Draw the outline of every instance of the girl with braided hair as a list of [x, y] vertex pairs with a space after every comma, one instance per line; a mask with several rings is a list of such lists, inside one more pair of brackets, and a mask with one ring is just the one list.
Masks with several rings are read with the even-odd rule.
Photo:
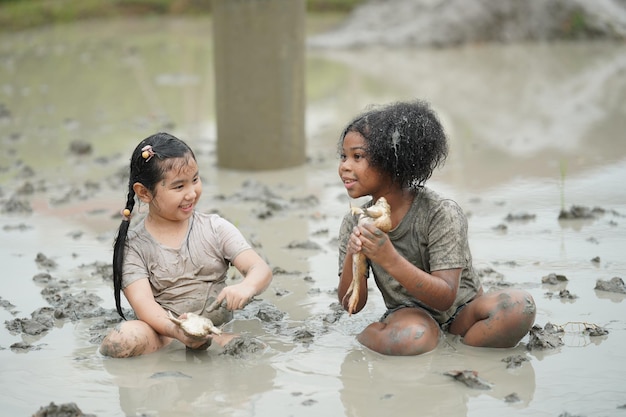
[[[216, 214], [204, 214], [195, 210], [202, 193], [202, 184], [194, 153], [185, 142], [167, 133], [157, 133], [141, 141], [135, 149], [130, 160], [130, 172], [126, 205], [122, 212], [123, 217], [114, 246], [113, 265], [114, 294], [117, 312], [124, 318], [121, 302], [122, 291], [137, 316], [137, 320], [124, 321], [107, 335], [100, 346], [100, 353], [113, 357], [129, 357], [154, 352], [176, 339], [191, 349], [206, 349], [213, 339], [222, 346], [235, 336], [231, 334], [210, 334], [201, 338], [189, 336], [170, 319], [170, 314], [183, 320], [188, 312], [209, 318], [217, 326], [231, 320], [233, 310], [242, 309], [253, 297], [266, 289], [273, 277], [269, 266], [253, 249], [235, 226]], [[136, 200], [148, 205], [148, 214], [131, 229], [131, 216]], [[244, 276], [239, 283], [227, 286], [225, 281], [231, 264]]]
[[[525, 290], [507, 289], [484, 293], [480, 280], [473, 268], [469, 245], [467, 219], [457, 203], [439, 195], [424, 185], [436, 168], [444, 163], [448, 152], [447, 138], [436, 115], [427, 103], [420, 101], [395, 103], [370, 109], [351, 121], [340, 136], [339, 144], [340, 160], [338, 172], [348, 194], [352, 199], [371, 195], [372, 199], [355, 212], [364, 213], [382, 199], [390, 206], [391, 229], [386, 234], [372, 222], [358, 222], [353, 210], [344, 217], [339, 232], [339, 273], [338, 298], [351, 314], [360, 312], [367, 303], [369, 274], [371, 269], [376, 284], [381, 292], [387, 309], [380, 321], [370, 324], [356, 337], [363, 345], [382, 354], [395, 355], [418, 355], [435, 349], [444, 331], [460, 336], [466, 345], [489, 347], [513, 347], [526, 335], [534, 323], [536, 308], [533, 298]], [[353, 275], [353, 255], [358, 253], [367, 257], [367, 267], [356, 267]]]

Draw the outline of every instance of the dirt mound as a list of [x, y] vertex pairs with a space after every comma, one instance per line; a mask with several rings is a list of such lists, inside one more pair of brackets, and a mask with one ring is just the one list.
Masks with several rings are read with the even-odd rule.
[[510, 42], [565, 39], [626, 39], [626, 0], [598, 0], [591, 2], [583, 0], [549, 0], [538, 2], [530, 2], [513, 0], [373, 0], [355, 9], [342, 25], [334, 31], [316, 36], [309, 41], [309, 46], [328, 48], [350, 48], [374, 45], [395, 47], [406, 46], [435, 46], [442, 47], [470, 43], [495, 42]]

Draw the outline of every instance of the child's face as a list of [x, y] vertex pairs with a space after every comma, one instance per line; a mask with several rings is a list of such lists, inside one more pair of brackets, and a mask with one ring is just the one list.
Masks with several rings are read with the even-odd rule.
[[339, 175], [348, 193], [351, 198], [358, 198], [364, 196], [371, 195], [376, 198], [380, 195], [382, 184], [380, 173], [374, 168], [370, 166], [367, 157], [365, 140], [361, 134], [354, 132], [348, 132], [344, 138], [342, 148], [341, 157], [338, 169]]
[[157, 216], [170, 221], [181, 221], [190, 218], [199, 199], [202, 193], [202, 183], [200, 178], [197, 163], [192, 157], [188, 162], [179, 169], [175, 168], [168, 171], [163, 179], [156, 186], [156, 192], [154, 197], [150, 204], [150, 216]]

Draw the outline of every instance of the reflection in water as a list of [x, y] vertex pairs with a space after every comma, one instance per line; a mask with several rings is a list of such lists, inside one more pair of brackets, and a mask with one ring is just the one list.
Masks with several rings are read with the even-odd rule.
[[[55, 259], [60, 267], [51, 274], [72, 283], [72, 289], [98, 293], [107, 309], [114, 305], [109, 284], [79, 265], [110, 262], [112, 241], [124, 196], [128, 151], [136, 141], [162, 129], [188, 140], [197, 153], [207, 197], [201, 210], [217, 210], [230, 217], [275, 265], [290, 273], [278, 274], [263, 298], [288, 314], [280, 325], [298, 330], [314, 315], [324, 315], [336, 299], [337, 263], [335, 235], [350, 202], [337, 177], [336, 141], [344, 124], [367, 105], [417, 97], [432, 101], [451, 137], [451, 152], [445, 167], [433, 175], [436, 187], [457, 200], [468, 211], [474, 260], [494, 268], [508, 282], [525, 285], [538, 303], [538, 324], [589, 321], [609, 328], [610, 334], [579, 347], [574, 344], [550, 352], [496, 351], [444, 346], [420, 358], [386, 358], [362, 349], [353, 337], [384, 312], [383, 301], [368, 303], [368, 312], [335, 321], [305, 347], [264, 324], [236, 322], [232, 326], [265, 338], [271, 353], [240, 361], [210, 352], [191, 356], [180, 346], [140, 358], [118, 360], [101, 358], [90, 343], [88, 325], [59, 320], [59, 327], [33, 341], [43, 349], [16, 356], [8, 347], [22, 337], [0, 332], [0, 401], [11, 415], [29, 415], [48, 402], [76, 401], [82, 411], [103, 417], [125, 415], [281, 415], [287, 404], [291, 415], [413, 415], [484, 416], [553, 414], [614, 415], [624, 372], [624, 296], [593, 291], [595, 278], [626, 277], [626, 264], [623, 257], [626, 202], [622, 189], [626, 173], [625, 45], [600, 42], [508, 45], [472, 45], [457, 49], [405, 50], [309, 51], [307, 63], [307, 165], [296, 169], [255, 173], [254, 178], [286, 200], [316, 197], [308, 207], [274, 212], [271, 218], [260, 218], [263, 207], [231, 198], [253, 174], [215, 168], [215, 113], [210, 20], [200, 19], [93, 21], [4, 35], [0, 43], [0, 146], [0, 198], [3, 202], [15, 196], [32, 205], [33, 213], [0, 213], [2, 240], [2, 299], [15, 304], [15, 309], [0, 309], [2, 320], [25, 317], [45, 303], [31, 277], [42, 272], [33, 261], [39, 251]], [[600, 205], [612, 211], [590, 222], [559, 223], [561, 190], [566, 204]], [[552, 271], [568, 275], [568, 290], [580, 297], [568, 303], [546, 297], [540, 279]], [[473, 369], [495, 386], [490, 392], [474, 391], [443, 375], [445, 371]], [[492, 231], [512, 210], [537, 214], [530, 223], [509, 222], [504, 233]], [[500, 360], [511, 354], [529, 355], [530, 361], [508, 370]], [[93, 145], [92, 154], [70, 154], [70, 144], [77, 139]], [[288, 243], [310, 240], [320, 244], [321, 250], [288, 250]], [[515, 404], [503, 400], [514, 391], [521, 400]], [[567, 172], [561, 184], [560, 161], [567, 161]]]
[[[504, 363], [492, 357], [489, 372], [479, 371], [481, 378], [486, 379], [493, 387], [488, 390], [479, 390], [470, 388], [459, 382], [454, 381], [441, 370], [441, 362], [447, 362], [449, 366], [460, 366], [451, 363], [466, 361], [456, 353], [451, 353], [449, 347], [440, 346], [436, 351], [417, 357], [387, 357], [365, 350], [352, 350], [346, 356], [341, 366], [341, 380], [343, 384], [340, 394], [344, 407], [345, 415], [357, 417], [396, 415], [451, 416], [467, 416], [470, 400], [485, 395], [504, 402], [511, 398], [510, 405], [519, 409], [526, 408], [533, 398], [535, 387], [535, 377], [534, 370], [530, 361], [523, 362], [521, 367], [509, 370]], [[472, 356], [472, 349], [475, 353], [477, 348], [461, 347], [459, 350]], [[448, 370], [465, 370], [456, 368], [448, 368]]]
[[130, 359], [119, 359], [103, 358], [104, 367], [113, 379], [114, 383], [119, 388], [119, 398], [121, 409], [126, 415], [166, 415], [189, 416], [225, 414], [232, 415], [250, 415], [255, 397], [272, 388], [275, 372], [265, 359], [259, 358], [249, 361], [223, 356], [213, 349], [198, 352], [190, 351], [178, 343], [174, 343], [162, 351]]

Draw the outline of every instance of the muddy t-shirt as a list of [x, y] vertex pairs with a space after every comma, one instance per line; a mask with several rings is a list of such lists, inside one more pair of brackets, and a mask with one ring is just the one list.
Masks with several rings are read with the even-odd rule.
[[158, 243], [146, 230], [144, 220], [129, 232], [125, 254], [122, 284], [123, 288], [140, 279], [148, 279], [155, 299], [161, 306], [177, 315], [188, 312], [192, 312], [209, 317], [217, 325], [230, 320], [233, 314], [224, 308], [206, 315], [205, 310], [225, 286], [225, 282], [230, 264], [241, 252], [252, 248], [238, 229], [232, 224], [218, 215], [195, 212], [190, 220], [186, 238], [180, 248], [171, 248]]
[[[411, 207], [397, 227], [391, 230], [388, 235], [397, 252], [417, 267], [429, 273], [439, 270], [462, 268], [459, 286], [455, 302], [446, 312], [434, 309], [412, 297], [405, 288], [380, 266], [368, 260], [367, 275], [371, 267], [377, 285], [381, 292], [387, 308], [391, 310], [404, 306], [418, 306], [427, 310], [442, 325], [453, 315], [457, 308], [472, 299], [481, 287], [480, 279], [473, 270], [471, 253], [469, 248], [467, 232], [467, 220], [461, 208], [453, 200], [445, 199], [426, 187], [422, 187], [417, 190]], [[356, 217], [349, 213], [343, 219], [339, 236], [339, 276], [342, 272], [349, 237], [357, 221]], [[373, 204], [370, 200], [364, 207]]]

